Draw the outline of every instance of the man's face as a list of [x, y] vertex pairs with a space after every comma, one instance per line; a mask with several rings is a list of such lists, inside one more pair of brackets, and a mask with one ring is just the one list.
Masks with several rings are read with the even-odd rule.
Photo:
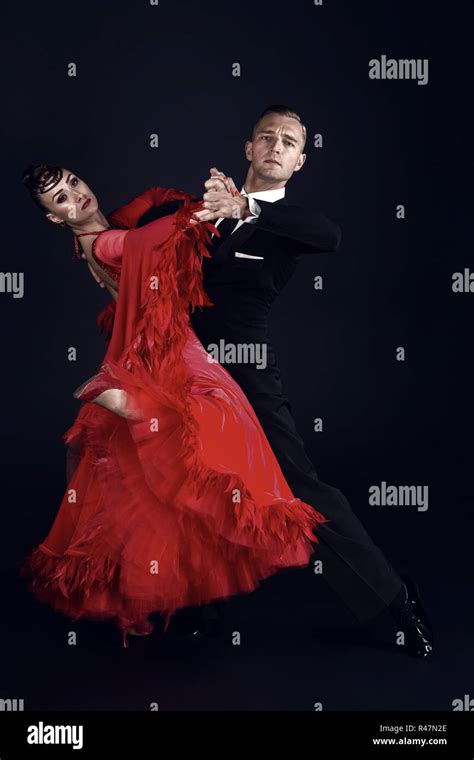
[[284, 115], [269, 113], [259, 122], [252, 141], [246, 141], [245, 149], [246, 157], [251, 162], [254, 175], [275, 184], [285, 183], [295, 171], [299, 171], [306, 160], [306, 155], [302, 153], [303, 145], [303, 137], [301, 125], [298, 120]]

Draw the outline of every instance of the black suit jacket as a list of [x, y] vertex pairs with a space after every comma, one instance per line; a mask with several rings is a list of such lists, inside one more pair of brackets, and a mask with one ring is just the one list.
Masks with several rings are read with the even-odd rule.
[[[294, 272], [301, 255], [337, 251], [341, 236], [340, 228], [319, 212], [310, 212], [298, 206], [289, 204], [285, 197], [273, 203], [257, 200], [262, 212], [254, 223], [245, 222], [220, 245], [218, 239], [211, 258], [203, 261], [204, 287], [214, 305], [195, 312], [192, 318], [193, 327], [203, 344], [223, 339], [234, 342], [245, 342], [251, 340], [265, 340], [267, 335], [268, 315], [273, 302]], [[246, 254], [249, 258], [237, 254]]]
[[[319, 212], [311, 212], [299, 206], [289, 204], [286, 197], [272, 203], [260, 200], [256, 201], [261, 208], [261, 212], [256, 221], [251, 223], [246, 222], [223, 243], [219, 256], [226, 254], [229, 248], [236, 246], [243, 246], [252, 238], [255, 233], [267, 233], [273, 237], [283, 238], [288, 252], [299, 254], [336, 251], [339, 246], [341, 237], [340, 228]], [[261, 234], [257, 234], [258, 241], [262, 242], [263, 238]], [[253, 240], [252, 246], [256, 245]]]

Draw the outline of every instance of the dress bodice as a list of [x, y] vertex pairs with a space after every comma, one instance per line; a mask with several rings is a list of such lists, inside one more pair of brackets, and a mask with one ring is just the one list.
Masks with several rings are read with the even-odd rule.
[[127, 230], [110, 229], [97, 236], [94, 240], [92, 247], [92, 255], [99, 267], [115, 282], [119, 285], [125, 235], [127, 234]]

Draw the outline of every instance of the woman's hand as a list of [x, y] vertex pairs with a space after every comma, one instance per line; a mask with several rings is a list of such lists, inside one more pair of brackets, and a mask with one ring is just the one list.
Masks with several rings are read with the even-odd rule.
[[211, 170], [211, 176], [205, 183], [206, 192], [203, 197], [204, 210], [193, 213], [193, 218], [199, 222], [206, 221], [211, 221], [221, 218], [245, 219], [250, 215], [250, 211], [247, 198], [241, 195], [232, 179], [213, 167]]
[[238, 193], [238, 191], [232, 179], [227, 176], [216, 168], [212, 167], [210, 170], [210, 178], [205, 183], [205, 187], [207, 191], [220, 190], [225, 190], [232, 195]]
[[[204, 183], [207, 192], [222, 191], [226, 191], [230, 193], [230, 188], [229, 181], [225, 174], [213, 166], [210, 170], [210, 178]], [[189, 221], [193, 225], [199, 224], [199, 222], [204, 220], [198, 217], [204, 212], [195, 212]]]

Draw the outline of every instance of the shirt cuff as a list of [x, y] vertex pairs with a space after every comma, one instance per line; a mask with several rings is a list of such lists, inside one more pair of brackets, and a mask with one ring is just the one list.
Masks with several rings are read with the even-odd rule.
[[254, 198], [248, 197], [248, 201], [250, 214], [244, 221], [248, 223], [255, 223], [258, 218], [261, 212], [261, 208], [257, 202]]

